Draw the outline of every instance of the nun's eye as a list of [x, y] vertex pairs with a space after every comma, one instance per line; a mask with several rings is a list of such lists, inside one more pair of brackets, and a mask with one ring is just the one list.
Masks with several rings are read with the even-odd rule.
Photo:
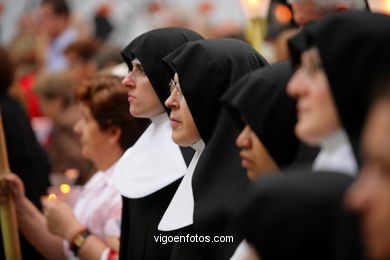
[[319, 62], [314, 62], [312, 65], [313, 70], [317, 72], [318, 71], [322, 71], [323, 69], [323, 67], [321, 63]]
[[178, 99], [180, 100], [183, 96], [181, 88], [179, 82], [174, 81], [176, 80], [171, 79], [169, 83], [169, 85], [170, 93], [173, 94], [175, 92]]
[[142, 66], [140, 65], [136, 65], [135, 68], [135, 72], [139, 74], [143, 74], [144, 72], [144, 70]]
[[133, 64], [132, 73], [134, 77], [146, 75], [145, 74], [144, 70], [141, 64], [135, 64], [134, 66]]
[[174, 80], [172, 78], [169, 83], [170, 92], [172, 92], [170, 93], [174, 92], [175, 88], [180, 94], [181, 92], [180, 84]]
[[308, 64], [302, 65], [301, 68], [305, 70], [308, 74], [314, 74], [323, 70], [322, 64], [320, 63], [310, 63]]

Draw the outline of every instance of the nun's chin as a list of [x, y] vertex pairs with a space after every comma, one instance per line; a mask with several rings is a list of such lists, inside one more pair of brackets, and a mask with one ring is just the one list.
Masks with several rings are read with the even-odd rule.
[[311, 127], [298, 122], [295, 127], [295, 134], [301, 141], [310, 146], [317, 146], [322, 138], [318, 136], [318, 132], [317, 134], [314, 128], [313, 130]]
[[250, 180], [254, 180], [257, 179], [257, 174], [254, 172], [250, 170], [247, 170], [247, 176]]
[[191, 144], [187, 144], [186, 140], [181, 136], [183, 135], [177, 134], [173, 131], [172, 136], [172, 138], [173, 142], [180, 146], [186, 147], [190, 145]]
[[173, 142], [180, 146], [185, 147], [191, 146], [191, 145], [195, 143], [198, 139], [190, 138], [180, 133], [176, 133], [174, 131], [172, 134], [172, 138]]
[[173, 142], [182, 147], [188, 147], [192, 145], [192, 143], [187, 141], [180, 140], [176, 140], [173, 138], [172, 137]]

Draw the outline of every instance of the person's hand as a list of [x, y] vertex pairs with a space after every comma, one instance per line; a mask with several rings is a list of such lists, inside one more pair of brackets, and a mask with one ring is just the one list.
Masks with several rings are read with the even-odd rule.
[[8, 201], [9, 196], [12, 196], [16, 204], [20, 203], [20, 202], [24, 197], [25, 199], [25, 191], [23, 181], [15, 174], [11, 173], [3, 176], [0, 176], [0, 202], [3, 203], [7, 201]]
[[42, 204], [44, 209], [44, 213], [46, 217], [48, 230], [54, 234], [59, 236], [69, 241], [71, 241], [77, 233], [81, 231], [84, 227], [77, 219], [73, 213], [72, 209], [69, 205], [62, 201], [57, 199], [54, 200], [42, 199]]
[[119, 252], [119, 246], [120, 242], [118, 237], [114, 236], [105, 236], [105, 240], [107, 245], [112, 249], [117, 252]]

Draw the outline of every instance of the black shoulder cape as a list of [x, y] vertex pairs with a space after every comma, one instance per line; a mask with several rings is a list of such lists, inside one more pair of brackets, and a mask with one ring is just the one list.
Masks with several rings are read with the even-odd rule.
[[353, 181], [352, 177], [340, 173], [320, 172], [303, 172], [299, 170], [295, 170], [282, 176], [282, 175], [267, 176], [256, 181], [248, 191], [241, 196], [241, 200], [233, 210], [237, 227], [241, 234], [246, 237], [247, 241], [255, 247], [262, 260], [299, 259], [334, 260], [332, 259], [355, 260], [362, 259], [362, 248], [357, 220], [355, 216], [345, 210], [343, 206], [343, 196], [346, 190]]

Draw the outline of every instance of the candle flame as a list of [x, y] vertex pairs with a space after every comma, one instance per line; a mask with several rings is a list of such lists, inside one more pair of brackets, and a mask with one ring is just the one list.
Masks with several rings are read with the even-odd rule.
[[57, 196], [56, 195], [52, 193], [53, 194], [49, 194], [48, 199], [49, 200], [53, 200], [57, 199]]
[[244, 13], [248, 19], [257, 18], [264, 18], [267, 16], [270, 3], [270, 0], [240, 0], [242, 9], [243, 9]]
[[60, 187], [60, 191], [65, 194], [69, 193], [71, 189], [70, 185], [66, 184], [61, 184]]

